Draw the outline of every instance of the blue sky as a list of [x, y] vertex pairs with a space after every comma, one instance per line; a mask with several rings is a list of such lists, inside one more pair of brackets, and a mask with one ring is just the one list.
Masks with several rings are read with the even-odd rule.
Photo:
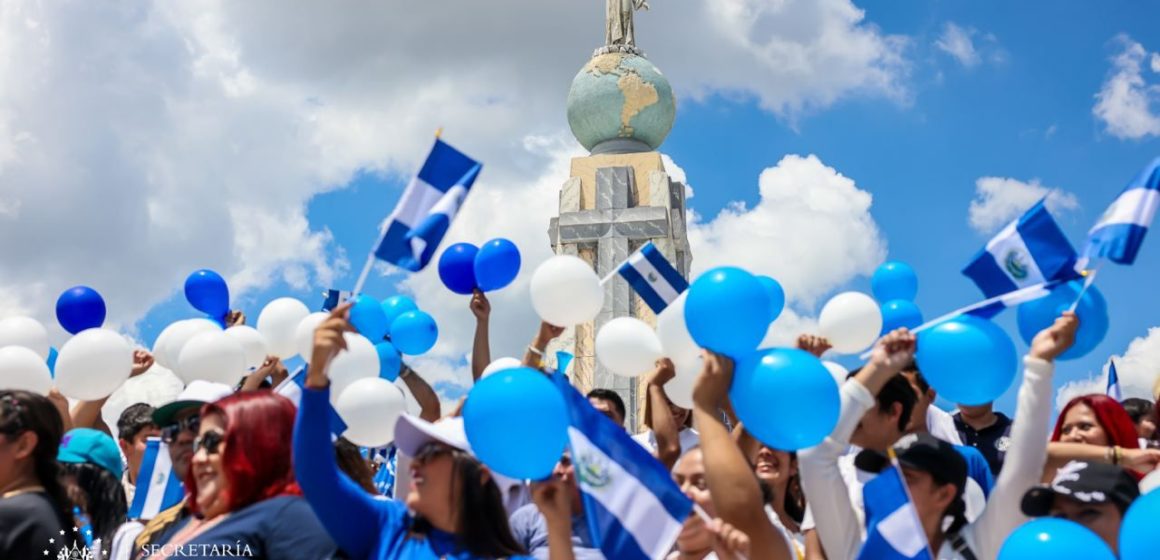
[[[728, 84], [716, 88], [692, 82], [679, 50], [654, 37], [661, 32], [651, 14], [640, 15], [641, 38], [654, 64], [672, 76], [679, 99], [676, 127], [661, 149], [683, 169], [696, 193], [690, 205], [707, 220], [738, 200], [751, 207], [759, 203], [758, 176], [788, 154], [814, 155], [874, 197], [870, 213], [880, 231], [890, 258], [910, 263], [921, 279], [917, 302], [928, 318], [979, 299], [978, 290], [958, 271], [989, 237], [969, 226], [968, 211], [981, 177], [999, 177], [1056, 188], [1076, 202], [1055, 215], [1075, 245], [1081, 246], [1085, 232], [1135, 172], [1160, 154], [1159, 131], [1129, 137], [1111, 132], [1107, 123], [1093, 114], [1096, 97], [1114, 71], [1112, 60], [1131, 42], [1141, 42], [1146, 54], [1141, 73], [1146, 84], [1160, 84], [1160, 75], [1149, 64], [1159, 47], [1152, 24], [1160, 18], [1160, 5], [1136, 2], [898, 2], [878, 0], [856, 3], [866, 14], [859, 25], [883, 36], [903, 37], [904, 68], [894, 72], [891, 91], [855, 85], [839, 92], [836, 101], [815, 102], [800, 110], [769, 107], [769, 94]], [[393, 140], [406, 146], [386, 159], [371, 156], [355, 170], [314, 179], [314, 192], [298, 201], [310, 231], [330, 233], [323, 255], [334, 274], [329, 285], [351, 288], [380, 221], [394, 206], [407, 179], [405, 171], [427, 147], [428, 137], [405, 134]], [[1134, 267], [1111, 266], [1101, 273], [1097, 285], [1108, 301], [1112, 325], [1103, 343], [1092, 354], [1059, 367], [1056, 386], [1098, 373], [1109, 355], [1123, 353], [1132, 339], [1145, 336], [1160, 314], [1160, 298], [1151, 297], [1149, 287], [1160, 274], [1160, 241], [1150, 239]], [[235, 302], [254, 320], [264, 301], [291, 294], [314, 306], [320, 299], [324, 274], [310, 273], [304, 281], [274, 273], [268, 282], [247, 289]], [[179, 293], [151, 307], [136, 325], [140, 339], [150, 343], [169, 321], [193, 315]], [[457, 141], [455, 130], [476, 118], [487, 121], [488, 103], [477, 113], [433, 119], [450, 125], [447, 138], [470, 153], [473, 149], [500, 158], [483, 132]], [[563, 122], [565, 79], [538, 97], [552, 119], [519, 130], [549, 133]], [[373, 276], [367, 292], [382, 298], [399, 290], [396, 277]], [[870, 289], [865, 273], [846, 278], [829, 292]], [[940, 49], [954, 29], [970, 40], [970, 50]], [[571, 69], [590, 51], [586, 44], [568, 51], [581, 53], [559, 63]], [[1014, 312], [997, 319], [1024, 349], [1014, 328]], [[814, 316], [824, 299], [795, 308], [803, 316]], [[1013, 409], [1014, 388], [998, 402], [1001, 409]], [[187, 258], [184, 271], [208, 265]], [[413, 128], [430, 131], [432, 120], [421, 120]], [[753, 247], [754, 251], [778, 252], [779, 247]], [[545, 183], [559, 185], [566, 177], [562, 174]], [[667, 6], [653, 6], [662, 18]], [[695, 26], [673, 34], [696, 32]]]

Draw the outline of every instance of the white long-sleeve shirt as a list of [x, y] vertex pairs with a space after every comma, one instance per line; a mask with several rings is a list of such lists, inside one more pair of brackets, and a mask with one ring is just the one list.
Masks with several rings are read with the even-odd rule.
[[[960, 534], [979, 560], [994, 559], [1007, 536], [1026, 519], [1019, 507], [1023, 494], [1040, 480], [1046, 459], [1047, 428], [1050, 421], [1053, 363], [1027, 357], [1011, 432], [1011, 447], [984, 511], [979, 518], [962, 529]], [[850, 438], [865, 412], [875, 405], [875, 398], [861, 383], [849, 382], [841, 386], [841, 414], [835, 430], [818, 446], [803, 451], [799, 456], [802, 485], [817, 523], [817, 532], [829, 560], [845, 560], [855, 558], [865, 538], [865, 529], [855, 513], [844, 481], [838, 467], [838, 459], [846, 450]], [[961, 560], [962, 556], [951, 548], [950, 542], [944, 542], [937, 555], [938, 560]]]

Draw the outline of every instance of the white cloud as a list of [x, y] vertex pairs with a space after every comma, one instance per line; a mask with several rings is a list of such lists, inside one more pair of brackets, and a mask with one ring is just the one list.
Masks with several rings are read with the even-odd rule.
[[1055, 213], [1078, 208], [1079, 204], [1075, 195], [1057, 188], [1043, 186], [1036, 178], [1027, 183], [1016, 179], [998, 177], [981, 177], [976, 182], [975, 198], [970, 204], [968, 221], [971, 227], [982, 234], [991, 234], [1017, 217], [1042, 198], [1047, 197], [1047, 208]]
[[1160, 73], [1160, 53], [1152, 53], [1150, 66], [1152, 71], [1156, 73]]
[[935, 43], [936, 47], [954, 58], [965, 67], [973, 67], [981, 64], [981, 58], [973, 42], [973, 36], [978, 32], [972, 28], [964, 28], [952, 22], [946, 22], [942, 33]]
[[[1111, 358], [1115, 363], [1124, 398], [1138, 397], [1152, 400], [1154, 385], [1160, 375], [1160, 346], [1160, 327], [1149, 328], [1147, 335], [1133, 339], [1123, 354]], [[1104, 364], [1099, 377], [1069, 382], [1057, 390], [1056, 405], [1058, 410], [1071, 399], [1077, 396], [1094, 393], [1104, 393], [1107, 385], [1108, 365]]]
[[[1123, 139], [1139, 140], [1147, 137], [1160, 135], [1160, 85], [1145, 81], [1141, 67], [1148, 54], [1142, 45], [1126, 35], [1120, 35], [1114, 40], [1122, 49], [1112, 59], [1112, 70], [1095, 97], [1097, 101], [1092, 112], [1111, 135]], [[1154, 72], [1159, 64], [1154, 52], [1151, 64]]]

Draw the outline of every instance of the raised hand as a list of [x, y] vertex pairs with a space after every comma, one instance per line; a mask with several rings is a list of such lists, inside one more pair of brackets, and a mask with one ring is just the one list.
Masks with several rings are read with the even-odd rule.
[[808, 334], [801, 334], [797, 340], [797, 348], [805, 351], [819, 358], [832, 347], [826, 338], [820, 336]]
[[734, 371], [733, 361], [727, 357], [704, 349], [703, 354], [703, 368], [694, 385], [693, 398], [695, 406], [714, 413], [727, 398], [728, 390], [731, 384]]
[[675, 377], [675, 366], [671, 360], [667, 358], [662, 358], [656, 361], [654, 370], [646, 376], [646, 384], [662, 387]]
[[226, 328], [242, 325], [246, 325], [246, 316], [241, 310], [232, 310], [227, 313], [225, 322]]
[[1122, 454], [1121, 465], [1142, 473], [1149, 473], [1156, 469], [1160, 463], [1160, 450], [1152, 449], [1123, 449]]
[[1079, 321], [1075, 312], [1065, 312], [1049, 327], [1039, 332], [1032, 341], [1029, 356], [1047, 361], [1052, 361], [1071, 347], [1075, 340], [1076, 333], [1079, 327]]
[[571, 496], [560, 480], [552, 478], [546, 481], [534, 483], [532, 487], [532, 499], [549, 524], [554, 521], [571, 524]]
[[328, 385], [327, 371], [330, 364], [339, 352], [348, 349], [343, 335], [346, 332], [355, 332], [349, 321], [349, 311], [354, 302], [346, 302], [333, 309], [327, 318], [314, 331], [313, 349], [307, 376], [307, 385], [316, 388]]
[[490, 303], [485, 293], [478, 289], [474, 290], [469, 306], [477, 321], [483, 322], [488, 320], [490, 315], [491, 309]]
[[142, 349], [134, 350], [133, 357], [133, 363], [130, 376], [131, 378], [142, 374], [149, 370], [154, 365], [154, 356], [147, 351]]
[[900, 371], [913, 360], [916, 349], [916, 336], [905, 328], [899, 328], [882, 337], [876, 345], [871, 354], [870, 363], [880, 369], [887, 374], [892, 375]]
[[717, 517], [707, 527], [714, 535], [713, 549], [719, 560], [740, 560], [749, 557], [750, 542], [746, 534]]

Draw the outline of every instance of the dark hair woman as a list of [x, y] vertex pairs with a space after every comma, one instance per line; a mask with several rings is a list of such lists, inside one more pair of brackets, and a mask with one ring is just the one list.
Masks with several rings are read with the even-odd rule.
[[77, 525], [86, 544], [97, 550], [108, 548], [119, 526], [126, 521], [128, 507], [126, 494], [121, 483], [123, 468], [120, 452], [112, 437], [101, 431], [89, 428], [79, 428], [68, 431], [62, 438], [57, 458], [63, 469], [63, 481], [72, 503]]
[[0, 394], [0, 558], [42, 558], [46, 549], [53, 558], [61, 546], [70, 544], [74, 535], [70, 501], [60, 481], [60, 467], [57, 461], [58, 447], [63, 434], [63, 423], [55, 406], [45, 397], [25, 391], [3, 390]]

